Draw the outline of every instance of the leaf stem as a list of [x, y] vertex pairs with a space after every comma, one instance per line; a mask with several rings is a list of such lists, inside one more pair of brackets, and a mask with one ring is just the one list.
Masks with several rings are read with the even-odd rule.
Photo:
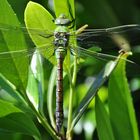
[[52, 125], [54, 129], [55, 127], [55, 122], [53, 108], [53, 91], [56, 80], [56, 67], [54, 67], [51, 74], [49, 82], [48, 91], [47, 96], [48, 94], [47, 99], [47, 101], [48, 105], [47, 103], [48, 109], [49, 117]]
[[72, 120], [72, 114], [73, 110], [72, 112], [73, 106], [73, 98], [75, 85], [77, 76], [77, 58], [78, 57], [74, 56], [74, 61], [73, 76], [71, 81], [71, 77], [70, 79], [71, 83], [70, 81], [70, 96], [69, 99], [70, 97], [69, 102], [68, 119], [68, 123], [67, 134], [67, 139], [70, 140], [72, 139], [72, 132], [71, 128]]

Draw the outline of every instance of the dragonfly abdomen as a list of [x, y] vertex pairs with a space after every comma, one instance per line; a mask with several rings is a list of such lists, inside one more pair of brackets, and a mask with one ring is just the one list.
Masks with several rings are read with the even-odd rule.
[[65, 57], [67, 53], [67, 49], [69, 37], [67, 33], [65, 32], [55, 32], [54, 34], [54, 38], [55, 52], [55, 56], [57, 60], [57, 74], [56, 91], [56, 130], [58, 133], [62, 130], [61, 129], [63, 122], [63, 62]]
[[64, 49], [62, 48], [64, 47], [59, 47], [55, 50], [55, 54], [57, 61], [57, 74], [56, 89], [56, 128], [57, 132], [60, 132], [63, 122], [63, 62], [66, 54], [66, 50]]

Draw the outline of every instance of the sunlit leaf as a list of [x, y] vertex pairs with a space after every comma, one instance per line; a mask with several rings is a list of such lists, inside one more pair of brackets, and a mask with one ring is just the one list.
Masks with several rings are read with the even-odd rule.
[[25, 10], [25, 23], [27, 28], [33, 28], [38, 30], [39, 31], [35, 33], [31, 31], [33, 30], [28, 30], [29, 34], [36, 46], [36, 47], [41, 48], [46, 48], [45, 50], [40, 53], [44, 56], [49, 59], [49, 61], [53, 63], [54, 64], [56, 64], [56, 62], [55, 58], [53, 54], [54, 54], [53, 37], [52, 38], [55, 27], [55, 24], [53, 22], [53, 18], [51, 14], [42, 6], [41, 5], [30, 1], [27, 5], [26, 9]]
[[[13, 55], [9, 55], [9, 58], [12, 58], [10, 59], [1, 59], [0, 62], [1, 63], [0, 68], [0, 72], [11, 82], [21, 91], [25, 92], [26, 84], [27, 84], [28, 68], [28, 64], [29, 62], [28, 57], [26, 57], [14, 58]], [[14, 50], [15, 51], [25, 49], [29, 48], [28, 47], [26, 44], [24, 36], [22, 32], [20, 31], [16, 32], [16, 30], [10, 30], [12, 31], [4, 30], [1, 32], [0, 33], [0, 52], [10, 51]], [[20, 24], [14, 12], [6, 0], [1, 0], [0, 5], [1, 12], [0, 13], [0, 23], [13, 25], [14, 26], [20, 27]], [[4, 28], [5, 27], [0, 27], [0, 28]], [[10, 73], [9, 71], [10, 68]], [[23, 74], [24, 72], [24, 76]]]
[[[126, 64], [125, 60], [121, 59], [119, 63], [114, 72], [113, 72], [109, 81], [109, 107], [110, 117], [115, 137], [116, 140], [125, 140], [123, 139], [132, 140], [137, 140], [139, 139], [137, 127], [136, 118], [134, 109], [132, 99], [130, 92], [129, 87], [126, 76], [125, 66]], [[125, 58], [128, 56], [126, 55], [122, 56]]]
[[44, 87], [44, 82], [43, 69], [41, 57], [39, 54], [39, 53], [36, 52], [33, 56], [32, 58], [30, 71], [32, 72], [29, 72], [33, 74], [29, 74], [28, 84], [27, 87], [26, 92], [27, 90], [27, 95], [29, 99], [32, 103], [36, 109], [38, 111], [43, 113], [43, 101], [44, 103], [43, 99]]

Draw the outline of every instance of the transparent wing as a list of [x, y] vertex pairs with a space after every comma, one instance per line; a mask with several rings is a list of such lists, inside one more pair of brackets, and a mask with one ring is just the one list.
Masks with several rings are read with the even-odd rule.
[[36, 48], [38, 47], [35, 47], [30, 49], [26, 49], [20, 50], [10, 51], [0, 52], [0, 60], [15, 58], [18, 59], [21, 57], [32, 57], [32, 55], [36, 53], [36, 51], [37, 49], [39, 53], [42, 54], [43, 54], [47, 51], [49, 54], [51, 51], [50, 58], [53, 50], [53, 46], [49, 44], [50, 45], [45, 44], [44, 46], [40, 47]]
[[[103, 29], [86, 29], [82, 32], [80, 34], [71, 33], [72, 35], [72, 40], [76, 38], [79, 46], [87, 48], [92, 46], [93, 45], [98, 45], [104, 50], [109, 51], [107, 50], [112, 50], [115, 48], [119, 50], [119, 49], [130, 50], [135, 49], [136, 45], [139, 45], [140, 43], [139, 36], [140, 38], [140, 25], [136, 24], [131, 24], [133, 25], [126, 25], [109, 28]], [[72, 34], [76, 34], [74, 35]]]
[[40, 36], [47, 37], [45, 38], [53, 36], [53, 31], [48, 30], [46, 29], [42, 29], [44, 30], [37, 28], [29, 28], [27, 29], [26, 27], [22, 26], [13, 26], [6, 24], [0, 23], [0, 31], [7, 32], [17, 32], [15, 33], [22, 32], [24, 34], [28, 34], [26, 35], [30, 34], [27, 32], [29, 31], [33, 34], [35, 34]]
[[[90, 57], [91, 58], [96, 58], [99, 60], [107, 61], [110, 60], [115, 59], [117, 56], [119, 51], [122, 50], [126, 51], [130, 51], [134, 54], [128, 58], [131, 60], [126, 60], [132, 69], [134, 68], [138, 71], [140, 71], [139, 64], [140, 66], [140, 60], [139, 62], [140, 54], [140, 25], [136, 24], [131, 24], [133, 25], [126, 25], [115, 27], [103, 29], [86, 29], [82, 32], [79, 34], [74, 33], [75, 35], [72, 34], [70, 43], [71, 42], [73, 42], [73, 40], [77, 39], [77, 45], [79, 46], [72, 46], [72, 43], [71, 43], [71, 47], [74, 52], [74, 53], [78, 52], [78, 56], [86, 58]], [[94, 48], [93, 49], [99, 46], [102, 51], [99, 53], [95, 52], [91, 50], [87, 50], [90, 48]], [[140, 75], [139, 72], [138, 75]]]
[[[47, 30], [33, 29], [28, 29], [29, 30], [27, 31], [27, 27], [21, 27], [13, 26], [5, 24], [1, 24], [0, 22], [0, 59], [10, 59], [11, 57], [16, 58], [14, 57], [26, 56], [24, 57], [33, 56], [31, 55], [35, 52], [36, 48], [37, 47], [40, 52], [42, 53], [46, 51], [47, 50], [50, 54], [51, 50], [51, 49], [55, 49], [53, 48], [53, 44], [50, 40], [50, 43], [46, 42], [46, 43], [44, 42], [43, 44], [35, 47], [35, 46], [30, 37], [29, 36], [28, 32], [29, 31], [30, 31], [30, 33], [34, 34], [40, 38], [43, 38], [48, 39], [52, 38], [53, 34], [53, 32]], [[18, 38], [15, 37], [19, 36], [18, 37]]]
[[88, 38], [87, 33], [89, 34], [90, 33], [92, 35], [99, 35], [103, 34], [101, 35], [108, 33], [112, 33], [110, 34], [114, 33], [113, 34], [123, 33], [136, 30], [140, 30], [140, 25], [138, 24], [132, 24], [128, 25], [125, 25], [108, 28], [100, 29], [85, 29], [83, 33], [82, 33], [77, 36], [85, 36], [86, 37], [87, 36]]

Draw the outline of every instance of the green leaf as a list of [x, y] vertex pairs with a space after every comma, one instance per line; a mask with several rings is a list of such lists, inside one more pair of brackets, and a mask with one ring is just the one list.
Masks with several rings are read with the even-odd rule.
[[[113, 72], [109, 81], [109, 105], [110, 117], [115, 137], [116, 140], [125, 140], [123, 139], [132, 140], [139, 140], [138, 131], [136, 120], [135, 113], [132, 100], [130, 91], [126, 76], [125, 67], [126, 63], [125, 60], [121, 59], [119, 63], [114, 72]], [[128, 57], [127, 56], [126, 54], [122, 56], [124, 59]]]
[[22, 110], [26, 112], [30, 112], [31, 114], [31, 111], [27, 105], [25, 101], [20, 94], [16, 91], [15, 86], [14, 86], [10, 83], [9, 82], [4, 76], [0, 74], [0, 99], [3, 100], [7, 101], [13, 104]]
[[[4, 24], [9, 24], [14, 27], [20, 27], [20, 24], [14, 12], [11, 7], [6, 0], [1, 0], [0, 5], [1, 12], [0, 13], [0, 23], [2, 23], [2, 25], [0, 25], [2, 27], [0, 27], [2, 31], [0, 33], [0, 40], [1, 38], [0, 45], [0, 52], [6, 52], [22, 50], [27, 49], [28, 47], [26, 44], [24, 36], [22, 32], [22, 31], [14, 29], [9, 30], [11, 29], [4, 30], [4, 28], [6, 27], [2, 26]], [[0, 68], [0, 72], [11, 82], [21, 91], [25, 92], [26, 85], [27, 83], [28, 69], [28, 65], [29, 61], [28, 57], [22, 56], [21, 54], [20, 58], [16, 57], [15, 58], [13, 54], [10, 55], [10, 53], [7, 59], [0, 59], [0, 64], [1, 62]]]
[[72, 18], [75, 18], [75, 11], [74, 4], [74, 0], [65, 0], [57, 1], [59, 0], [54, 0], [54, 8], [56, 17], [59, 17], [60, 14], [65, 14], [68, 18], [72, 20]]
[[75, 124], [76, 124], [83, 114], [85, 110], [88, 106], [89, 104], [95, 96], [100, 87], [101, 87], [108, 78], [109, 76], [116, 66], [118, 62], [117, 59], [116, 61], [112, 61], [108, 62], [101, 72], [99, 74], [96, 79], [92, 84], [90, 89], [88, 91], [86, 95], [81, 102], [78, 108], [73, 121], [73, 128]]
[[11, 104], [11, 103], [4, 101], [0, 100], [0, 127], [1, 131], [6, 132], [12, 133], [16, 132], [17, 133], [22, 133], [24, 134], [33, 136], [36, 140], [40, 139], [40, 134], [38, 130], [31, 119], [23, 112], [16, 107]]
[[109, 116], [106, 111], [104, 107], [104, 104], [103, 104], [98, 96], [96, 96], [95, 101], [95, 111], [96, 117], [97, 129], [98, 135], [100, 140], [115, 140], [114, 137], [110, 121]]
[[[52, 41], [53, 43], [53, 32], [55, 28], [55, 24], [53, 22], [53, 18], [49, 12], [43, 7], [41, 5], [30, 1], [27, 5], [24, 15], [25, 15], [25, 22], [26, 26], [28, 29], [29, 34], [36, 46], [38, 48], [42, 49], [41, 54], [48, 59], [51, 63], [56, 64], [56, 62], [55, 58], [53, 54], [54, 54], [54, 47]], [[37, 30], [38, 31], [34, 32], [29, 28], [33, 29], [32, 28]]]
[[40, 54], [36, 51], [33, 56], [32, 58], [30, 71], [31, 71], [29, 75], [28, 83], [26, 91], [27, 91], [27, 95], [29, 99], [32, 103], [36, 109], [38, 111], [42, 113], [43, 115], [43, 102], [44, 86], [44, 78], [43, 69], [42, 62]]

